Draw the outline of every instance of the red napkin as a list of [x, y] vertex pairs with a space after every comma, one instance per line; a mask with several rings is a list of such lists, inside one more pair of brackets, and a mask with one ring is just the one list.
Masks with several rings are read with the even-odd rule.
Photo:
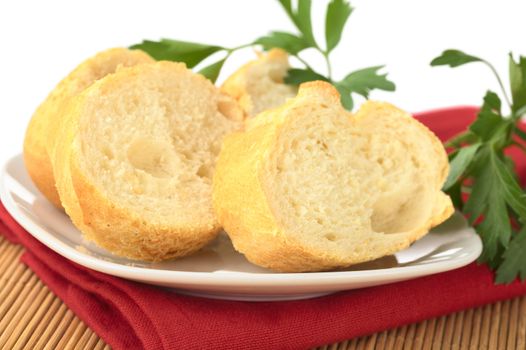
[[[399, 283], [339, 293], [310, 300], [258, 303], [211, 300], [185, 296], [91, 271], [67, 260], [48, 249], [33, 238], [11, 218], [0, 204], [0, 231], [9, 239], [27, 247], [22, 260], [85, 322], [100, 336], [115, 349], [175, 349], [188, 348], [237, 349], [302, 349], [364, 335], [481, 305], [526, 294], [526, 283], [515, 282], [506, 286], [493, 284], [493, 274], [484, 266], [471, 265], [456, 270]], [[466, 128], [473, 119], [477, 109], [468, 106], [419, 114], [417, 118], [426, 124], [443, 140]], [[526, 156], [517, 152], [512, 154], [517, 162], [519, 175], [526, 175]]]

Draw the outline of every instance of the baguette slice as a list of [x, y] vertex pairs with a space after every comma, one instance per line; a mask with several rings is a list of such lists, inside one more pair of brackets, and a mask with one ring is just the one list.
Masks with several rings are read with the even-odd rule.
[[60, 114], [61, 106], [65, 101], [81, 92], [97, 80], [116, 71], [120, 67], [131, 66], [143, 63], [153, 62], [152, 58], [142, 51], [119, 48], [115, 48], [101, 52], [82, 63], [57, 85], [42, 104], [38, 107], [31, 120], [26, 131], [23, 154], [26, 167], [30, 176], [37, 187], [49, 201], [59, 208], [62, 207], [55, 185], [55, 181], [49, 154], [54, 142], [56, 132], [61, 122], [62, 115]]
[[268, 109], [274, 108], [283, 104], [287, 99], [295, 96], [297, 91], [295, 87], [285, 84], [284, 80], [290, 67], [288, 61], [288, 56], [286, 52], [280, 49], [273, 49], [266, 53], [259, 53], [257, 59], [247, 63], [229, 77], [222, 86], [220, 90], [236, 98], [245, 112], [246, 117], [252, 117]]
[[224, 135], [236, 129], [241, 124], [228, 118], [237, 119], [243, 112], [234, 99], [221, 93], [209, 80], [188, 70], [183, 64], [170, 62], [156, 62], [122, 69], [98, 81], [68, 103], [63, 114], [67, 115], [54, 150], [53, 164], [59, 194], [65, 209], [74, 223], [90, 240], [120, 256], [149, 261], [158, 261], [187, 255], [197, 250], [214, 238], [220, 227], [214, 214], [211, 201], [211, 181], [216, 159]]
[[452, 200], [440, 190], [448, 173], [448, 159], [442, 144], [434, 134], [410, 115], [387, 103], [366, 102], [354, 116], [342, 108], [337, 90], [326, 82], [313, 82], [300, 85], [298, 96], [277, 109], [267, 111], [254, 118], [245, 131], [234, 133], [226, 137], [217, 163], [213, 186], [213, 202], [219, 221], [230, 237], [236, 249], [257, 265], [284, 272], [317, 271], [343, 267], [389, 255], [407, 247], [450, 216], [453, 212]]

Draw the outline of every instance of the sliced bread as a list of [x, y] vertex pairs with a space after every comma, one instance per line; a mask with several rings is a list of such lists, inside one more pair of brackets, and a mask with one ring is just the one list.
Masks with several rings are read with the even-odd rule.
[[131, 66], [142, 63], [153, 62], [152, 58], [142, 51], [119, 48], [114, 48], [100, 53], [90, 58], [82, 63], [57, 85], [35, 112], [28, 126], [24, 141], [24, 157], [25, 165], [30, 176], [37, 187], [49, 201], [59, 208], [61, 207], [60, 199], [56, 190], [54, 177], [49, 153], [55, 138], [56, 131], [60, 125], [62, 116], [60, 112], [62, 105], [65, 101], [81, 92], [97, 80], [116, 71], [120, 67]]
[[341, 107], [338, 91], [326, 82], [312, 82], [301, 85], [298, 96], [280, 107], [260, 114], [247, 125], [247, 129], [227, 136], [217, 162], [213, 185], [213, 203], [220, 223], [231, 238], [235, 248], [255, 264], [278, 271], [290, 272], [326, 270], [343, 267], [388, 255], [405, 248], [426, 234], [430, 228], [446, 220], [453, 212], [452, 200], [440, 190], [448, 173], [448, 159], [442, 144], [432, 132], [405, 112], [387, 103], [366, 102], [354, 116]]
[[280, 49], [273, 49], [266, 53], [259, 53], [257, 59], [247, 63], [229, 77], [222, 86], [221, 90], [237, 99], [241, 106], [244, 110], [247, 117], [252, 117], [263, 111], [280, 106], [289, 98], [294, 97], [297, 89], [290, 85], [284, 84], [284, 79], [290, 66], [288, 62], [288, 56], [286, 52]]
[[64, 207], [75, 225], [91, 240], [118, 255], [141, 260], [155, 261], [184, 256], [197, 250], [214, 238], [220, 227], [213, 211], [211, 200], [211, 188], [212, 175], [224, 135], [237, 129], [240, 123], [230, 119], [242, 119], [242, 110], [234, 99], [221, 93], [209, 80], [188, 70], [182, 63], [158, 62], [119, 69], [116, 73], [99, 80], [67, 104], [63, 113], [66, 117], [53, 151], [53, 163], [58, 191]]

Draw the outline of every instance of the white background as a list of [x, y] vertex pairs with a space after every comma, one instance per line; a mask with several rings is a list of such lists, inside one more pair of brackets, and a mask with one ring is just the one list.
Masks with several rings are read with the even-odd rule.
[[[0, 161], [20, 152], [25, 128], [34, 110], [59, 80], [84, 59], [100, 51], [111, 47], [131, 45], [145, 38], [156, 39], [163, 37], [231, 46], [245, 43], [272, 30], [293, 30], [293, 27], [275, 0], [174, 1], [111, 1], [107, 0], [73, 1], [48, 0], [44, 1], [1, 1], [0, 5]], [[340, 77], [353, 69], [386, 63], [390, 78], [396, 82], [397, 89], [395, 93], [374, 92], [371, 98], [389, 101], [412, 112], [453, 105], [478, 104], [487, 88], [497, 89], [496, 81], [486, 68], [479, 64], [455, 69], [429, 67], [430, 60], [446, 48], [457, 48], [492, 61], [507, 82], [507, 55], [509, 51], [526, 54], [526, 0], [462, 1], [356, 0], [351, 2], [356, 9], [351, 17], [340, 46], [333, 53], [335, 77]], [[322, 33], [325, 0], [315, 0], [315, 33]], [[254, 54], [249, 49], [234, 56], [222, 77]], [[314, 60], [315, 66], [322, 70], [324, 66], [315, 54], [305, 56]]]

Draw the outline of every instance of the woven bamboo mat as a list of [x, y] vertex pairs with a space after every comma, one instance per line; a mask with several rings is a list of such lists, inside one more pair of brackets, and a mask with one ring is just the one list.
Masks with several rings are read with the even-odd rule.
[[[22, 247], [11, 244], [0, 236], [0, 349], [110, 349], [107, 345], [68, 309], [25, 265], [19, 262], [19, 258], [23, 251]], [[526, 349], [526, 297], [511, 300], [434, 319], [379, 333], [366, 337], [350, 340], [335, 344], [323, 346], [317, 349], [331, 350], [416, 349], [436, 350], [441, 349]]]

